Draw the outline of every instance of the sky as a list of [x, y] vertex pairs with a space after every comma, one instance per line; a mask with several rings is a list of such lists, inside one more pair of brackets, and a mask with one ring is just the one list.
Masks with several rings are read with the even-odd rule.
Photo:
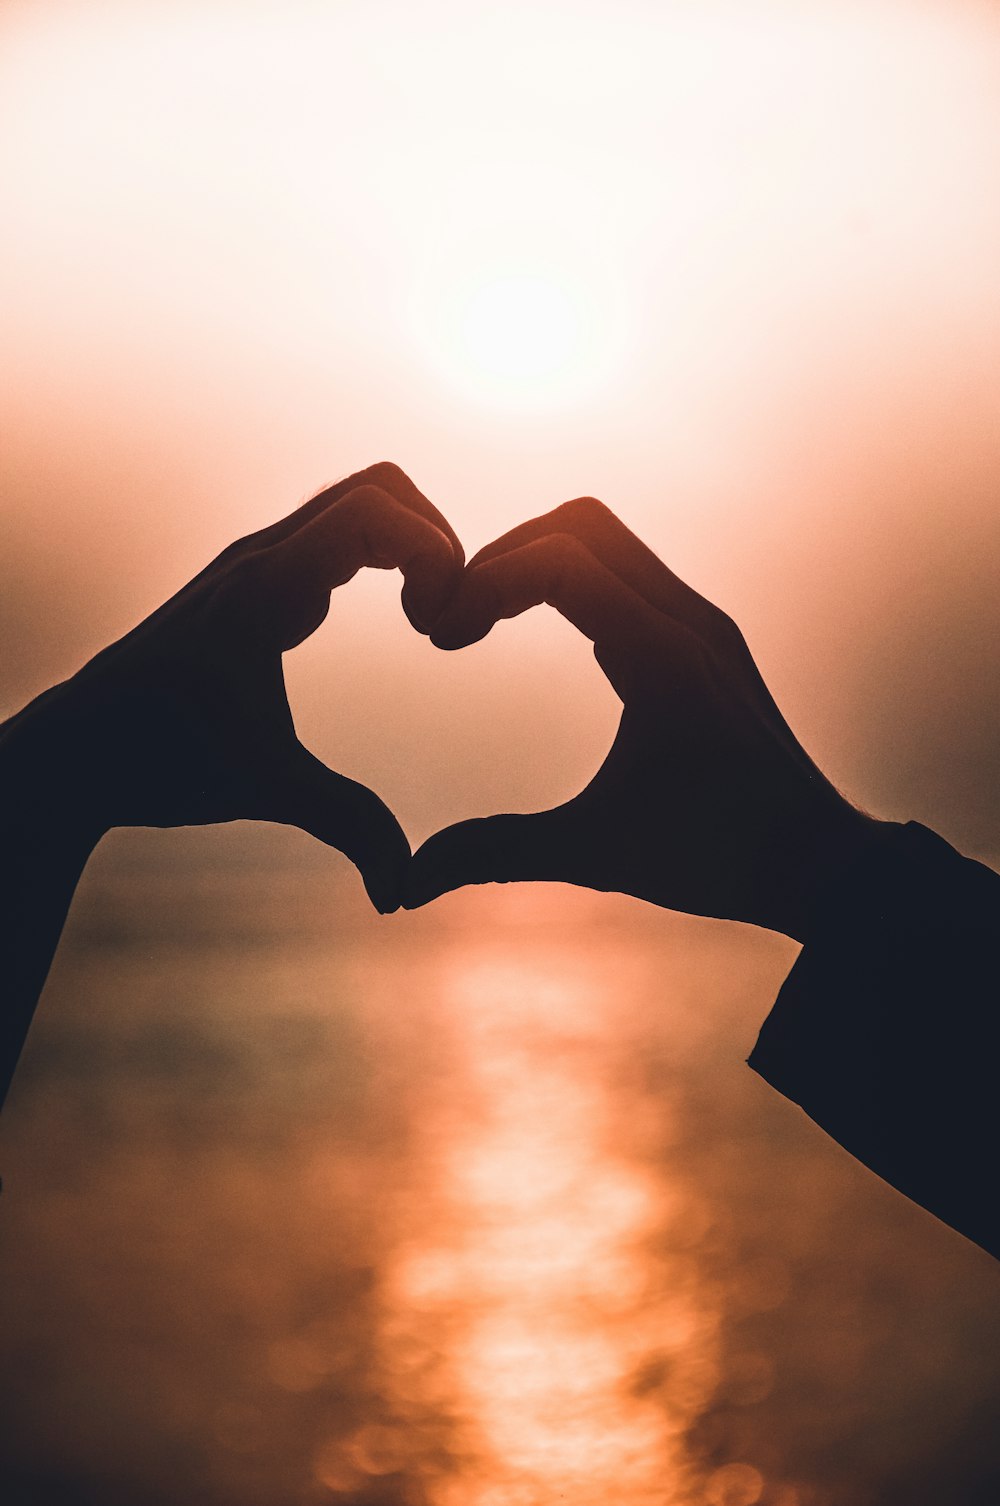
[[[991, 5], [903, 3], [408, 5], [6, 3], [0, 11], [5, 642], [0, 701], [10, 711], [134, 623], [231, 539], [280, 514], [326, 481], [384, 457], [398, 461], [449, 516], [472, 550], [514, 522], [577, 494], [600, 495], [673, 566], [738, 619], [793, 727], [847, 793], [884, 816], [923, 818], [975, 852], [1000, 851], [995, 603], [1000, 217], [1000, 21]], [[616, 706], [571, 632], [540, 614], [447, 664], [407, 637], [384, 580], [354, 584], [323, 633], [288, 664], [302, 734], [319, 751], [378, 784], [414, 836], [501, 799], [528, 809], [572, 788], [606, 747]]]
[[[926, 822], [970, 854], [1000, 860], [1000, 194], [1000, 9], [978, 0], [507, 0], [328, 0], [0, 0], [0, 714], [11, 713], [144, 617], [232, 540], [278, 517], [330, 480], [384, 458], [401, 464], [474, 550], [515, 523], [578, 494], [602, 498], [682, 576], [736, 619], [795, 734], [847, 795], [879, 817]], [[993, 1269], [875, 1191], [756, 1091], [742, 1062], [792, 955], [787, 944], [623, 906], [608, 913], [553, 888], [452, 897], [429, 916], [398, 918], [397, 943], [361, 914], [347, 862], [294, 835], [230, 832], [113, 835], [94, 860], [26, 1058], [7, 1154], [22, 1182], [6, 1256], [21, 1400], [6, 1448], [25, 1504], [174, 1500], [199, 1489], [210, 1506], [412, 1500], [418, 1506], [550, 1506], [568, 1479], [578, 1506], [627, 1478], [623, 1506], [668, 1506], [656, 1481], [672, 1471], [677, 1506], [980, 1506], [998, 1478], [984, 1413], [997, 1384]], [[540, 809], [578, 790], [609, 747], [620, 710], [585, 641], [541, 609], [451, 656], [409, 631], [394, 578], [375, 572], [337, 593], [324, 628], [285, 661], [292, 708], [307, 746], [387, 799], [415, 844], [446, 822], [499, 809]], [[551, 1333], [551, 1397], [497, 1388], [537, 1327]], [[610, 1276], [597, 1290], [560, 1252], [575, 1236]], [[257, 1188], [280, 1175], [284, 1244]], [[596, 1327], [576, 1319], [608, 1301], [617, 1271], [628, 1294]], [[427, 1364], [440, 1376], [414, 1399], [398, 1376]], [[549, 1319], [522, 1291], [548, 1269]], [[530, 1189], [549, 1172], [558, 1229]], [[520, 1233], [512, 1251], [490, 1243], [504, 1218]], [[572, 1421], [586, 1469], [558, 1449]], [[575, 942], [537, 939], [547, 918]], [[568, 1353], [593, 1386], [574, 1394]], [[615, 1396], [614, 1429], [592, 1430]], [[521, 1122], [552, 1127], [539, 1147]]]

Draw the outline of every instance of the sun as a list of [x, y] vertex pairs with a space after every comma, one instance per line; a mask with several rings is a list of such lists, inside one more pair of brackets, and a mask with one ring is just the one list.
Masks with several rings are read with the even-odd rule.
[[460, 388], [465, 397], [495, 405], [524, 409], [570, 405], [598, 387], [608, 374], [611, 357], [613, 321], [604, 291], [560, 268], [539, 270], [513, 266], [484, 269], [451, 280], [435, 294], [421, 300], [419, 341], [424, 359], [452, 389]]
[[516, 274], [489, 280], [469, 295], [460, 313], [460, 337], [469, 363], [491, 379], [516, 387], [548, 384], [571, 371], [583, 354], [585, 316], [567, 288], [539, 275]]

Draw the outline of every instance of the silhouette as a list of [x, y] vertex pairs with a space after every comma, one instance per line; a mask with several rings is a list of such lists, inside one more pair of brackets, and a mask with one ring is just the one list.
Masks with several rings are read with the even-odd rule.
[[67, 681], [42, 695], [0, 729], [2, 812], [0, 1102], [7, 1090], [78, 879], [98, 840], [112, 827], [197, 825], [250, 818], [296, 825], [345, 853], [359, 868], [372, 901], [383, 912], [394, 910], [410, 847], [395, 817], [372, 791], [324, 767], [297, 739], [285, 692], [281, 656], [315, 631], [327, 615], [331, 591], [366, 566], [403, 570], [403, 606], [414, 625], [433, 619], [456, 584], [465, 556], [451, 527], [397, 467], [381, 463], [325, 490], [282, 521], [235, 543], [150, 617]]
[[419, 904], [456, 885], [498, 879], [558, 880], [627, 893], [674, 910], [756, 923], [804, 940], [816, 895], [831, 869], [873, 840], [880, 826], [854, 809], [813, 765], [781, 717], [734, 622], [677, 578], [602, 503], [584, 497], [511, 531], [473, 559], [450, 606], [430, 632], [433, 643], [452, 650], [483, 638], [497, 621], [548, 601], [594, 642], [595, 657], [624, 705], [619, 732], [604, 764], [582, 794], [557, 809], [530, 816], [507, 815], [462, 823], [430, 839], [419, 851], [406, 883], [406, 904]]
[[[79, 875], [102, 834], [118, 825], [175, 826], [253, 818], [296, 825], [350, 856], [380, 912], [415, 907], [469, 882], [553, 879], [633, 895], [668, 908], [766, 926], [805, 943], [749, 1060], [752, 1067], [883, 1178], [997, 1256], [1000, 1251], [992, 1182], [983, 1165], [992, 1145], [995, 1093], [984, 1013], [996, 999], [995, 959], [1000, 941], [1000, 877], [957, 853], [925, 828], [877, 821], [854, 808], [812, 763], [780, 714], [735, 623], [678, 578], [599, 501], [579, 498], [502, 536], [468, 564], [450, 525], [398, 468], [383, 463], [329, 488], [284, 520], [233, 545], [140, 626], [0, 728], [4, 1006], [0, 1031], [0, 1092], [9, 1083]], [[457, 649], [484, 637], [496, 622], [546, 601], [593, 641], [597, 660], [624, 704], [619, 732], [604, 764], [584, 791], [556, 810], [460, 823], [434, 836], [413, 856], [398, 822], [372, 791], [326, 768], [298, 742], [285, 694], [280, 657], [323, 623], [333, 590], [365, 566], [403, 570], [403, 605], [412, 624], [442, 648]]]
[[546, 601], [593, 641], [597, 660], [624, 704], [619, 732], [604, 764], [584, 791], [554, 811], [463, 822], [435, 835], [417, 851], [407, 876], [404, 903], [412, 908], [462, 884], [546, 878], [626, 893], [669, 908], [763, 925], [806, 943], [750, 1058], [750, 1065], [879, 1175], [998, 1257], [1000, 1248], [992, 1163], [996, 1093], [986, 1017], [997, 1005], [995, 961], [1000, 944], [1000, 876], [960, 856], [925, 828], [876, 821], [851, 807], [807, 757], [775, 705], [734, 622], [681, 581], [602, 504], [585, 497], [514, 529], [476, 555], [431, 636], [441, 648], [455, 649], [484, 637], [497, 622]]

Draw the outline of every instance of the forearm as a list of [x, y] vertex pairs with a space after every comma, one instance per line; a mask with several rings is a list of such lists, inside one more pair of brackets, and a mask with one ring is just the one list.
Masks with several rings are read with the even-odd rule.
[[30, 709], [0, 728], [0, 1105], [5, 1099], [80, 876], [104, 829], [79, 786], [60, 772], [60, 762], [70, 762], [72, 749], [61, 747], [56, 725], [43, 709]]

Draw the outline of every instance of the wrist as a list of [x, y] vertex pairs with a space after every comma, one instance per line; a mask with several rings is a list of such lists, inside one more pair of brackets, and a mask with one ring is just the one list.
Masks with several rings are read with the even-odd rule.
[[804, 944], [808, 942], [827, 910], [830, 895], [849, 879], [850, 873], [896, 829], [895, 823], [881, 821], [868, 815], [838, 796], [810, 821], [802, 823], [791, 844], [792, 856], [777, 906], [778, 921], [774, 928]]

